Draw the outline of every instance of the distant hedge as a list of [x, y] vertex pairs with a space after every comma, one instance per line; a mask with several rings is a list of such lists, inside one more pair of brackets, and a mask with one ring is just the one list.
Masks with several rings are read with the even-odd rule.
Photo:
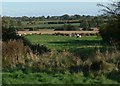
[[70, 25], [67, 25], [66, 24], [60, 27], [57, 27], [56, 26], [55, 31], [78, 31], [79, 29], [79, 27], [68, 24]]

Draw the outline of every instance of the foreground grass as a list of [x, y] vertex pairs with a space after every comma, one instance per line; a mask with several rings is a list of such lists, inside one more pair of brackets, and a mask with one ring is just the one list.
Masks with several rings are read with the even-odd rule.
[[3, 73], [3, 78], [2, 80], [3, 84], [118, 84], [118, 82], [110, 80], [110, 79], [105, 78], [105, 76], [101, 75], [97, 75], [96, 77], [88, 76], [90, 77], [85, 77], [84, 78], [83, 73], [76, 73], [70, 74], [72, 73], [67, 72], [63, 74], [62, 73], [48, 74], [44, 72], [45, 73], [30, 73], [26, 74], [21, 72], [15, 72], [13, 73]]

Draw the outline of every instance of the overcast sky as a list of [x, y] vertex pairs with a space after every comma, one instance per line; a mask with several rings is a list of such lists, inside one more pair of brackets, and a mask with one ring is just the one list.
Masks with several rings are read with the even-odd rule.
[[[60, 0], [56, 0], [61, 2], [54, 2], [52, 1], [56, 1], [54, 0], [49, 0], [49, 3], [48, 1], [47, 3], [48, 0], [29, 0], [29, 3], [28, 1], [27, 3], [28, 0], [25, 0], [24, 1], [24, 2], [16, 2], [19, 1], [23, 1], [24, 0], [20, 0], [4, 0], [4, 2], [2, 4], [2, 15], [5, 16], [49, 16], [47, 15], [52, 16], [57, 16], [65, 14], [74, 15], [74, 14], [85, 15], [99, 15], [102, 13], [98, 12], [103, 8], [98, 7], [97, 4], [98, 3], [106, 3], [108, 1], [110, 0], [104, 0], [105, 2], [102, 2], [103, 0], [90, 0], [88, 1], [90, 2], [86, 2], [89, 0], [75, 0], [74, 1], [74, 2], [72, 2], [74, 0], [63, 0], [65, 1], [63, 2], [62, 2]], [[46, 2], [42, 2], [42, 1], [46, 1]], [[80, 1], [79, 2], [75, 2], [76, 1]], [[71, 1], [71, 2], [69, 2], [67, 1]], [[8, 1], [10, 2], [7, 2]], [[35, 2], [32, 2], [33, 1]], [[97, 2], [94, 2], [95, 1]]]

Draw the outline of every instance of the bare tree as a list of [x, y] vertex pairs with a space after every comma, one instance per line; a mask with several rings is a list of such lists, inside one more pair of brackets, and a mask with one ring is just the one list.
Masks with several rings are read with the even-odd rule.
[[115, 0], [117, 1], [114, 1], [111, 3], [107, 5], [101, 4], [97, 4], [97, 5], [102, 7], [105, 8], [100, 11], [103, 11], [104, 15], [108, 15], [112, 16], [116, 18], [120, 18], [120, 0]]

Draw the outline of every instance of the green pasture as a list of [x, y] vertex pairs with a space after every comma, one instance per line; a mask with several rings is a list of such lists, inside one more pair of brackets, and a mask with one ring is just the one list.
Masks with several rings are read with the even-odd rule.
[[51, 49], [61, 50], [75, 48], [85, 48], [90, 47], [101, 46], [102, 42], [102, 41], [101, 37], [95, 36], [84, 36], [80, 38], [75, 37], [63, 36], [46, 35], [26, 35], [25, 38], [27, 38], [31, 43], [36, 44], [44, 45]]
[[[37, 24], [35, 25], [28, 25], [28, 27], [32, 27], [35, 28], [33, 27], [44, 28], [55, 27], [59, 27], [65, 25], [63, 24]], [[70, 25], [79, 26], [81, 25], [78, 23], [73, 23]]]
[[[65, 24], [49, 24], [47, 23], [51, 21], [34, 21], [33, 24], [30, 23], [26, 21], [23, 21], [22, 24], [27, 27], [36, 28], [53, 28], [63, 26]], [[76, 26], [80, 26], [80, 23], [71, 23], [71, 25]], [[53, 21], [56, 22], [58, 21]]]

